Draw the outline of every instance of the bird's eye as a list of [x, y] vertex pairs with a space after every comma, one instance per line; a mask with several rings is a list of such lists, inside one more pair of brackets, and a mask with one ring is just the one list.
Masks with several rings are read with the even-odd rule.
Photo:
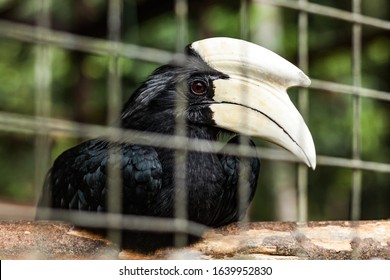
[[191, 89], [192, 93], [196, 94], [197, 95], [201, 95], [206, 93], [208, 88], [208, 85], [203, 81], [196, 80], [191, 83]]

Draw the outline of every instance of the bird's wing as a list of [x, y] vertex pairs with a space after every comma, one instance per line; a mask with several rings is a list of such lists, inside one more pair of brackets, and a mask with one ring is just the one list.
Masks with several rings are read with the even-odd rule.
[[[246, 209], [253, 198], [256, 188], [260, 167], [260, 160], [256, 157], [246, 158], [242, 160], [243, 158], [228, 154], [224, 148], [219, 154], [220, 161], [225, 174], [226, 182], [224, 185], [224, 189], [215, 215], [212, 222], [213, 226], [217, 227], [225, 225], [229, 223], [235, 222], [243, 218]], [[245, 181], [239, 181], [241, 167], [244, 168], [245, 177]], [[229, 144], [238, 144], [239, 140], [238, 135], [229, 141]], [[241, 200], [240, 195], [244, 195], [247, 197]], [[250, 140], [250, 145], [254, 147], [254, 143]], [[246, 188], [241, 191], [238, 189], [241, 187]], [[238, 205], [241, 203], [245, 203], [245, 205]]]
[[42, 198], [39, 206], [64, 209], [77, 210], [83, 210], [97, 212], [107, 212], [107, 191], [110, 184], [107, 173], [108, 164], [110, 162], [121, 171], [122, 193], [123, 208], [123, 212], [129, 214], [148, 214], [146, 213], [137, 213], [145, 211], [161, 188], [162, 167], [156, 152], [153, 148], [134, 145], [124, 144], [119, 145], [121, 151], [118, 156], [111, 161], [108, 155], [109, 143], [102, 140], [92, 140], [83, 143], [65, 152], [57, 158], [47, 176], [44, 186]]

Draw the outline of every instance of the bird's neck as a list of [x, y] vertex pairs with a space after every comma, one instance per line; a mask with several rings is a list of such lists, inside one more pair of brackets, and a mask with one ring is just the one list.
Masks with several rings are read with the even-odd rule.
[[[150, 118], [150, 116], [146, 111], [145, 113], [136, 117], [129, 119], [122, 119], [122, 127], [135, 130], [157, 133], [167, 135], [173, 135], [177, 134], [177, 122], [175, 118], [170, 114], [165, 114], [163, 112], [156, 114], [155, 112], [153, 118]], [[185, 129], [187, 137], [195, 139], [216, 140], [219, 131], [217, 128], [207, 125], [202, 125], [187, 123]]]

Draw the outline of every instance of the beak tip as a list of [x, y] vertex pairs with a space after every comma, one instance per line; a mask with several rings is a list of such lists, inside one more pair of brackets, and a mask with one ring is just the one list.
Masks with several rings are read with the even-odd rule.
[[[307, 133], [305, 138], [301, 138], [300, 144], [301, 142], [301, 151], [302, 153], [300, 158], [307, 166], [313, 170], [315, 170], [317, 162], [316, 151], [313, 139], [307, 127], [304, 131], [308, 132]], [[303, 158], [302, 156], [303, 153]]]
[[309, 87], [311, 85], [311, 81], [309, 77], [305, 74], [303, 72], [299, 72], [299, 86], [305, 87]]
[[311, 154], [312, 155], [307, 158], [307, 163], [308, 167], [312, 169], [313, 170], [317, 169], [316, 168], [316, 154], [315, 152]]

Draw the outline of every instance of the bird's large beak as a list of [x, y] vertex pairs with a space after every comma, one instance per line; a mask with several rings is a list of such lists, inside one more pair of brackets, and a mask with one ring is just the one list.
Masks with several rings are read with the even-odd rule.
[[189, 47], [199, 54], [201, 58], [213, 68], [229, 76], [229, 79], [214, 80], [214, 104], [209, 106], [213, 113], [213, 118], [217, 126], [228, 130], [247, 135], [262, 138], [283, 147], [291, 152], [313, 169], [316, 167], [316, 155], [314, 143], [310, 132], [301, 115], [291, 101], [286, 91], [291, 86], [309, 86], [311, 81], [300, 69], [273, 52], [257, 45], [241, 40], [229, 38], [211, 38], [192, 43]]

